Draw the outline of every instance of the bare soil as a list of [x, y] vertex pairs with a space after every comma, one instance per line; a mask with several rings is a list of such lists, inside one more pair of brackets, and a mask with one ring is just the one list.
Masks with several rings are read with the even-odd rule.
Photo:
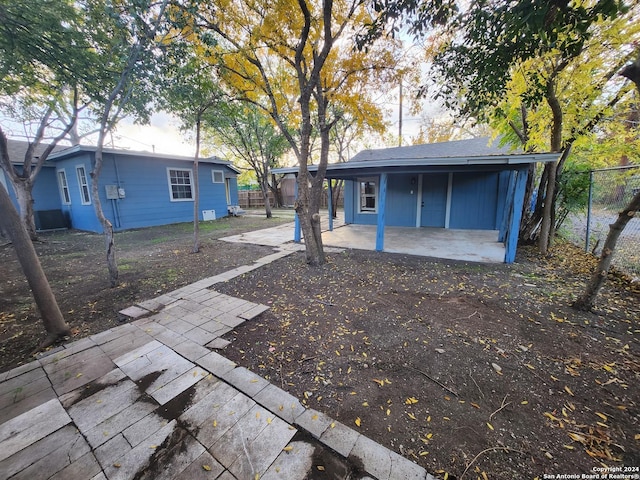
[[[472, 478], [511, 479], [542, 477], [546, 474], [588, 474], [601, 466], [637, 468], [640, 464], [640, 287], [615, 274], [605, 285], [595, 314], [575, 311], [569, 306], [583, 287], [594, 260], [569, 244], [559, 244], [548, 259], [538, 259], [533, 248], [522, 246], [515, 265], [487, 265], [354, 250], [328, 255], [328, 264], [318, 268], [307, 267], [300, 252], [215, 287], [219, 291], [271, 306], [270, 310], [226, 335], [232, 342], [222, 353], [300, 398], [308, 406], [325, 413], [425, 467], [430, 473], [451, 479]], [[223, 243], [216, 238], [249, 229], [275, 225], [262, 219], [221, 219], [206, 234], [201, 254], [191, 254], [190, 226], [173, 226], [117, 234], [123, 285], [110, 290], [102, 260], [102, 237], [76, 232], [47, 236], [37, 248], [76, 338], [118, 325], [118, 309], [269, 254], [271, 248]], [[30, 360], [28, 353], [44, 334], [10, 246], [0, 247], [0, 357], [3, 370]]]

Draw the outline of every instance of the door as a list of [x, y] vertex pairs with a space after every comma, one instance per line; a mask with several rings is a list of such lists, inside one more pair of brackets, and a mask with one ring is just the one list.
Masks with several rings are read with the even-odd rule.
[[444, 173], [428, 174], [423, 175], [422, 187], [421, 218], [420, 225], [426, 227], [445, 227], [448, 183], [448, 174]]

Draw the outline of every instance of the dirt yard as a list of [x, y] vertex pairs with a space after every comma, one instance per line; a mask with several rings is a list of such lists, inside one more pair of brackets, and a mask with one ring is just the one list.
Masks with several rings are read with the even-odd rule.
[[[640, 473], [640, 286], [617, 276], [606, 284], [596, 314], [577, 313], [569, 305], [583, 286], [593, 261], [578, 249], [561, 243], [548, 260], [537, 259], [532, 248], [522, 247], [515, 265], [483, 265], [353, 250], [328, 255], [329, 263], [321, 268], [308, 268], [301, 252], [217, 286], [217, 290], [271, 306], [271, 310], [225, 336], [232, 342], [222, 353], [297, 396], [307, 405], [327, 414], [424, 466], [431, 473], [447, 479], [520, 479], [565, 474], [589, 474], [602, 466], [627, 467], [629, 473]], [[190, 255], [189, 226], [165, 227], [118, 234], [123, 286], [110, 290], [101, 260], [102, 237], [78, 233], [49, 235], [37, 248], [77, 338], [118, 324], [116, 311], [131, 304], [266, 255], [270, 248], [221, 243], [217, 238], [247, 229], [275, 225], [264, 220], [246, 218], [223, 220], [206, 233], [202, 254]], [[0, 350], [3, 370], [29, 360], [28, 353], [43, 334], [10, 246], [1, 247]]]

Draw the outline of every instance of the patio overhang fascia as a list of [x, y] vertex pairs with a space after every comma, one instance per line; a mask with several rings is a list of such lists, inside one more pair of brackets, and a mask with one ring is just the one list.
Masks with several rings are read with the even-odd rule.
[[[407, 159], [362, 161], [328, 164], [326, 177], [336, 179], [372, 175], [383, 173], [411, 173], [465, 171], [510, 170], [519, 168], [523, 165], [535, 163], [546, 163], [556, 161], [561, 153], [540, 153], [536, 154], [523, 154], [499, 156], [497, 155], [469, 157], [413, 158]], [[300, 167], [285, 167], [271, 170], [275, 174], [297, 174]], [[318, 169], [318, 165], [308, 165], [309, 173], [315, 173]]]

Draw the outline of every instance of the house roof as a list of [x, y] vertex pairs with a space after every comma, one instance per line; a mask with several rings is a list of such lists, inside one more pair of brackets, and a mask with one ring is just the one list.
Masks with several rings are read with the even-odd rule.
[[[336, 177], [345, 176], [349, 173], [353, 174], [376, 173], [383, 170], [406, 171], [414, 171], [421, 168], [438, 169], [457, 167], [468, 168], [475, 165], [478, 169], [494, 167], [503, 168], [513, 165], [519, 165], [540, 162], [549, 162], [557, 160], [559, 153], [524, 153], [520, 151], [513, 151], [506, 147], [500, 147], [496, 145], [497, 141], [491, 144], [489, 138], [484, 137], [474, 139], [379, 149], [370, 149], [361, 151], [347, 162], [327, 165], [327, 177]], [[298, 167], [274, 169], [272, 173], [294, 173], [298, 172]], [[312, 172], [317, 171], [317, 165], [310, 165], [308, 169]]]
[[[24, 160], [27, 149], [29, 146], [29, 142], [21, 140], [7, 139], [7, 146], [9, 158], [12, 164], [16, 165], [20, 165], [24, 164]], [[49, 145], [49, 143], [41, 143], [35, 148], [34, 155], [34, 160], [40, 157], [44, 151]], [[49, 156], [49, 158], [55, 153], [68, 148], [66, 147], [57, 145]]]
[[[123, 155], [173, 160], [189, 162], [193, 162], [194, 157], [180, 156], [142, 151], [103, 148], [103, 153]], [[69, 157], [82, 152], [90, 152], [94, 153], [98, 150], [96, 146], [82, 145], [77, 145], [58, 151], [48, 157], [53, 161]], [[237, 173], [241, 173], [241, 170], [236, 167], [229, 161], [221, 159], [215, 156], [199, 159], [199, 163], [209, 163], [223, 165], [231, 169]]]

